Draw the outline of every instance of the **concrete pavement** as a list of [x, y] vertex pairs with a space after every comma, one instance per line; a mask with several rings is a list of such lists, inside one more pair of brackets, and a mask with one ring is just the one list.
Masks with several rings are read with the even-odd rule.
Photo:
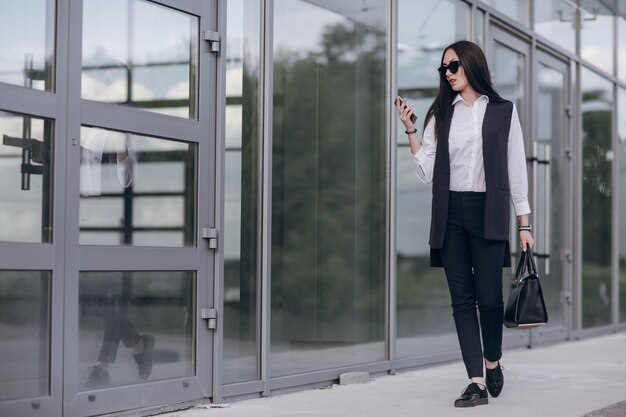
[[367, 417], [403, 417], [413, 416], [436, 417], [460, 416], [465, 417], [580, 417], [593, 413], [594, 417], [602, 416], [601, 408], [614, 414], [605, 415], [621, 416], [620, 411], [626, 409], [616, 404], [626, 399], [626, 333], [622, 333], [530, 349], [523, 348], [505, 351], [501, 363], [505, 368], [505, 387], [499, 398], [490, 398], [488, 405], [464, 409], [454, 409], [453, 402], [467, 383], [464, 367], [460, 361], [411, 371], [401, 371], [397, 375], [376, 377], [366, 384], [356, 385], [335, 385], [327, 389], [310, 390], [264, 398], [247, 400], [219, 406], [197, 406], [188, 410], [164, 414], [165, 417]]

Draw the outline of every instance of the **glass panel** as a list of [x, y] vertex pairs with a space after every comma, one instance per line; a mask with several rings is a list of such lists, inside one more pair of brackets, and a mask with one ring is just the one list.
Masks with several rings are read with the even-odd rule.
[[195, 321], [195, 273], [188, 271], [107, 271], [103, 272], [81, 272], [79, 284], [79, 365], [78, 369], [79, 391], [132, 384], [195, 375], [195, 339], [194, 335]]
[[[82, 127], [81, 132], [80, 211], [80, 243], [104, 245], [183, 246], [193, 246], [195, 241], [195, 210], [196, 192], [195, 177], [196, 145], [96, 128]], [[112, 233], [116, 235], [115, 241], [111, 240]]]
[[618, 55], [618, 76], [622, 82], [626, 82], [626, 7], [624, 13], [625, 14], [618, 18]]
[[259, 342], [257, 299], [258, 253], [259, 174], [260, 167], [259, 156], [260, 133], [258, 120], [260, 112], [258, 90], [260, 71], [260, 25], [261, 15], [260, 2], [253, 0], [228, 1], [226, 99], [225, 214], [224, 255], [224, 383], [242, 382], [259, 379]]
[[476, 15], [477, 17], [475, 21], [475, 39], [477, 44], [485, 51], [485, 28], [486, 14], [484, 11], [478, 10]]
[[[397, 355], [401, 357], [455, 350], [458, 346], [450, 305], [450, 298], [443, 269], [429, 267], [429, 236], [431, 205], [431, 185], [422, 183], [413, 173], [410, 163], [409, 148], [403, 125], [395, 118], [397, 125], [397, 225], [396, 229], [397, 263]], [[439, 76], [436, 68], [440, 65], [443, 49], [450, 44], [469, 37], [469, 6], [461, 2], [433, 0], [419, 2], [403, 0], [398, 3], [399, 34], [398, 47], [398, 76], [399, 95], [407, 98], [415, 106], [419, 125], [436, 95], [439, 85]], [[445, 24], [441, 22], [456, 22], [453, 24]], [[414, 21], [419, 18], [419, 25]]]
[[[436, 69], [440, 66], [444, 48], [458, 40], [469, 39], [469, 6], [455, 0], [424, 0], [419, 2], [408, 0], [401, 0], [398, 5], [398, 94], [408, 99], [415, 107], [415, 112], [419, 118], [417, 123], [421, 122], [437, 93], [439, 85], [439, 75]], [[398, 144], [407, 144], [404, 134], [397, 137]], [[398, 121], [398, 132], [404, 132], [404, 126]], [[420, 19], [418, 25], [415, 18]], [[424, 10], [430, 11], [425, 15]]]
[[585, 59], [612, 74], [613, 72], [614, 55], [613, 30], [614, 16], [610, 9], [606, 7], [603, 3], [596, 0], [581, 0], [581, 11], [584, 22], [581, 32], [581, 57]]
[[51, 274], [47, 271], [0, 271], [0, 401], [49, 395], [50, 379], [50, 284]]
[[84, 0], [83, 8], [82, 98], [137, 107], [147, 110], [187, 118], [197, 118], [197, 99], [196, 95], [198, 48], [198, 18], [190, 15], [143, 0], [111, 0], [104, 2], [97, 0]]
[[0, 147], [0, 210], [0, 240], [15, 242], [35, 242], [50, 243], [52, 239], [52, 183], [50, 157], [52, 150], [53, 122], [50, 120], [12, 113], [0, 111], [0, 133], [2, 140]]
[[529, 26], [529, 18], [530, 14], [529, 10], [530, 6], [530, 0], [483, 0], [485, 3], [490, 5], [499, 11], [526, 26]]
[[583, 304], [583, 328], [611, 324], [611, 287], [612, 219], [611, 194], [612, 184], [611, 175], [613, 155], [611, 142], [612, 128], [613, 84], [587, 69], [582, 69], [582, 101], [583, 135], [582, 210], [583, 280], [582, 290]]
[[535, 146], [537, 150], [536, 181], [537, 210], [533, 215], [535, 227], [534, 236], [536, 243], [534, 251], [537, 255], [537, 264], [542, 280], [542, 287], [550, 318], [548, 326], [563, 326], [563, 304], [562, 295], [563, 287], [561, 259], [563, 238], [564, 188], [566, 184], [562, 177], [561, 142], [563, 133], [565, 75], [561, 72], [539, 63], [538, 68], [538, 93], [536, 110], [537, 124], [537, 142]]
[[385, 359], [385, 329], [386, 153], [385, 149], [386, 117], [391, 103], [385, 91], [387, 34], [386, 21], [387, 1], [371, 0], [364, 2], [325, 2], [321, 7], [308, 1], [277, 0], [274, 9], [274, 105], [273, 134], [272, 248], [271, 375], [276, 376]]
[[626, 89], [620, 88], [618, 91], [618, 119], [617, 123], [618, 129], [618, 136], [620, 145], [620, 176], [619, 181], [620, 185], [619, 198], [620, 215], [619, 234], [619, 240], [620, 244], [619, 249], [619, 289], [620, 293], [619, 300], [620, 311], [619, 316], [619, 322], [626, 322]]
[[576, 6], [569, 0], [543, 0], [534, 2], [534, 27], [536, 32], [551, 41], [563, 47], [574, 54], [575, 50], [576, 33], [573, 21], [576, 11]]
[[39, 90], [51, 91], [53, 89], [54, 63], [55, 4], [54, 0], [40, 0], [18, 1], [3, 0], [1, 4], [0, 23], [0, 82], [22, 86]]
[[524, 59], [524, 55], [496, 41], [494, 43], [495, 47], [494, 52], [494, 63], [492, 69], [494, 85], [497, 91], [502, 97], [512, 101], [516, 106], [523, 127], [524, 125], [524, 111], [525, 89], [524, 74], [525, 70]]
[[[525, 59], [524, 55], [500, 43], [496, 40], [494, 43], [494, 51], [493, 64], [491, 67], [493, 77], [492, 81], [497, 92], [504, 98], [510, 100], [516, 105], [522, 127], [523, 129], [525, 125], [524, 111], [525, 91]], [[519, 245], [517, 238], [518, 234], [516, 226], [517, 222], [513, 206], [511, 205], [510, 248], [512, 252], [512, 262], [515, 267], [517, 261], [516, 252]], [[508, 292], [512, 278], [512, 270], [508, 268], [503, 268], [503, 283], [504, 301], [508, 296]], [[505, 332], [510, 331], [517, 332], [517, 330], [509, 330], [505, 329]]]

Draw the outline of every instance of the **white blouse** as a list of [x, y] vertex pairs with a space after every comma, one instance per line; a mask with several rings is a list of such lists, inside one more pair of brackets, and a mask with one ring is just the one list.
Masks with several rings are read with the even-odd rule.
[[[482, 192], [486, 191], [482, 146], [483, 142], [482, 131], [482, 125], [489, 99], [486, 95], [479, 97], [471, 106], [458, 93], [452, 103], [455, 107], [452, 119], [449, 136], [450, 178], [450, 191], [469, 191]], [[508, 140], [508, 171], [511, 201], [517, 216], [530, 213], [530, 207], [528, 201], [528, 185], [525, 152], [521, 127], [517, 110], [514, 104]], [[424, 130], [422, 146], [418, 152], [412, 156], [412, 163], [414, 171], [418, 178], [425, 183], [432, 182], [436, 151], [435, 128], [435, 121], [433, 116]]]

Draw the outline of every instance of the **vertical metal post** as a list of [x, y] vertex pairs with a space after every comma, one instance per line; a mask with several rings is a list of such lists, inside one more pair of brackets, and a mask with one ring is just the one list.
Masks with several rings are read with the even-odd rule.
[[262, 145], [263, 153], [262, 162], [262, 217], [261, 234], [263, 240], [261, 262], [261, 336], [260, 363], [261, 377], [263, 384], [262, 396], [269, 396], [271, 391], [270, 372], [271, 334], [270, 330], [271, 318], [271, 232], [272, 228], [271, 221], [272, 183], [272, 135], [273, 109], [272, 105], [273, 79], [273, 16], [274, 4], [273, 0], [264, 0], [262, 7], [262, 22], [261, 26], [262, 40], [261, 56], [262, 61], [261, 72], [262, 83], [261, 94], [263, 98], [262, 112], [263, 116]]
[[[619, 288], [619, 243], [620, 245], [619, 226], [620, 220], [619, 211], [620, 207], [619, 203], [620, 179], [620, 159], [618, 131], [618, 84], [614, 82], [612, 129], [612, 151], [615, 156], [612, 162], [611, 170], [612, 180], [612, 235], [611, 237], [612, 241], [611, 272], [612, 270], [611, 311], [612, 323], [616, 330], [619, 323], [619, 297], [620, 293]], [[618, 74], [618, 24], [619, 14], [618, 1], [614, 0], [613, 33], [613, 75], [617, 80]]]
[[398, 0], [389, 0], [388, 5], [387, 20], [388, 36], [386, 57], [388, 62], [387, 67], [388, 71], [386, 83], [389, 89], [385, 97], [387, 121], [388, 141], [387, 147], [388, 151], [387, 160], [387, 188], [386, 192], [387, 202], [386, 227], [387, 231], [387, 271], [388, 275], [387, 284], [387, 356], [391, 365], [389, 373], [396, 374], [396, 361], [397, 313], [396, 309], [397, 301], [397, 268], [396, 245], [396, 224], [397, 220], [396, 213], [397, 189], [397, 143], [396, 139], [397, 127], [394, 108], [391, 104], [397, 91], [397, 60], [398, 28]]

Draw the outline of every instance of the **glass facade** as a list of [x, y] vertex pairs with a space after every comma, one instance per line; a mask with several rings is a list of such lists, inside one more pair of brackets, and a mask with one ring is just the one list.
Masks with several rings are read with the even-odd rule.
[[260, 18], [261, 10], [258, 2], [253, 0], [238, 0], [229, 2], [228, 15], [226, 94], [225, 169], [225, 195], [224, 311], [224, 383], [251, 381], [259, 378], [259, 341], [258, 288], [259, 268], [258, 253], [259, 247], [260, 161], [261, 125], [259, 118], [261, 113], [259, 92], [261, 64], [260, 50], [261, 44]]
[[614, 43], [613, 39], [614, 17], [611, 9], [603, 3], [592, 0], [580, 0], [580, 6], [581, 20], [583, 21], [581, 34], [581, 47], [580, 54], [582, 58], [601, 67], [608, 72], [613, 73], [614, 53], [613, 54]]
[[2, 270], [0, 274], [0, 358], [0, 401], [14, 400], [23, 398], [48, 396], [50, 391], [50, 363], [49, 348], [50, 326], [50, 303], [51, 275], [49, 271], [14, 271]]
[[563, 289], [563, 266], [560, 255], [563, 248], [566, 205], [565, 200], [567, 183], [566, 179], [565, 162], [561, 156], [564, 154], [565, 124], [562, 120], [565, 116], [566, 96], [565, 91], [567, 87], [566, 77], [564, 73], [544, 64], [538, 64], [538, 94], [535, 111], [537, 135], [533, 146], [537, 160], [534, 166], [536, 206], [533, 223], [536, 231], [533, 235], [536, 241], [534, 252], [538, 255], [537, 266], [542, 279], [541, 284], [549, 316], [549, 326], [562, 326], [564, 322]]
[[136, 107], [165, 114], [189, 118], [197, 118], [196, 78], [198, 55], [198, 18], [143, 0], [116, 0], [104, 2], [93, 0], [85, 0], [83, 4], [83, 48], [81, 85], [83, 98], [87, 99]]
[[[500, 12], [526, 26], [530, 26], [530, 8], [531, 0], [485, 0], [484, 2], [493, 7]], [[534, 3], [541, 3], [541, 1]]]
[[618, 76], [621, 82], [626, 82], [626, 16], [621, 16], [617, 18], [618, 38], [618, 54], [617, 58], [618, 62]]
[[[437, 92], [442, 49], [458, 40], [475, 40], [486, 52], [496, 91], [516, 104], [524, 134], [537, 261], [551, 322], [536, 331], [505, 331], [505, 348], [531, 346], [623, 330], [626, 320], [626, 21], [622, 2], [586, 0], [348, 0], [337, 2], [322, 0], [182, 0], [31, 0], [27, 2], [0, 0], [0, 266], [0, 415], [96, 416], [209, 398], [215, 402], [327, 383], [352, 370], [380, 373], [460, 357], [444, 270], [429, 267], [431, 188], [413, 174], [407, 138], [391, 103], [397, 94], [414, 104], [419, 137], [424, 117]], [[510, 235], [515, 263], [517, 234]], [[225, 21], [227, 32], [214, 34]]]
[[[91, 390], [194, 375], [195, 371], [194, 309], [195, 278], [192, 273], [181, 271], [153, 272], [131, 271], [80, 272], [79, 295], [79, 365], [78, 370], [79, 390]], [[150, 371], [144, 364], [144, 355], [151, 354], [152, 360]]]
[[[404, 127], [396, 118], [397, 128], [397, 185], [396, 194], [397, 300], [396, 312], [397, 318], [397, 356], [404, 357], [456, 349], [456, 336], [451, 318], [450, 298], [442, 268], [428, 268], [430, 250], [428, 244], [431, 210], [431, 184], [423, 184], [412, 172], [409, 143], [404, 132]], [[399, 28], [398, 41], [398, 94], [415, 106], [418, 115], [417, 128], [422, 132], [422, 119], [436, 95], [439, 84], [439, 76], [436, 69], [440, 64], [443, 50], [446, 46], [469, 36], [469, 7], [461, 2], [435, 0], [421, 3], [405, 0], [398, 3]], [[430, 9], [430, 15], [423, 15], [420, 24], [415, 24], [415, 18], [421, 9]], [[454, 25], [439, 25], [442, 20], [454, 21]], [[416, 317], [424, 318], [417, 323]]]
[[568, 0], [543, 0], [534, 2], [534, 30], [540, 35], [562, 47], [572, 53], [576, 53], [576, 31], [572, 21], [576, 18], [577, 9], [576, 5]]
[[11, 112], [0, 111], [0, 133], [2, 140], [0, 147], [0, 171], [3, 180], [0, 184], [0, 241], [17, 242], [35, 242], [48, 243], [52, 241], [52, 172], [51, 161], [54, 123], [50, 120]]
[[613, 110], [613, 87], [611, 83], [588, 69], [582, 69], [582, 123], [583, 129], [582, 158], [582, 235], [583, 249], [582, 294], [583, 328], [611, 324], [611, 313], [612, 273], [611, 269], [612, 239], [612, 178], [611, 174], [613, 157], [612, 142]]
[[13, 2], [5, 0], [0, 5], [2, 13], [0, 13], [0, 82], [21, 86], [38, 90], [51, 91], [53, 87], [55, 55], [55, 0], [34, 0], [26, 2]]
[[273, 121], [271, 342], [271, 376], [278, 376], [345, 365], [383, 360], [385, 356], [385, 208], [386, 179], [385, 120], [388, 102], [385, 98], [386, 50], [386, 2], [381, 0], [371, 1], [365, 10], [359, 4], [343, 5], [335, 9], [297, 0], [279, 0], [274, 3]]
[[123, 132], [118, 132], [97, 128], [83, 127], [81, 133], [80, 206], [80, 243], [92, 245], [183, 246], [193, 246], [195, 242], [195, 204], [196, 200], [195, 169], [196, 156], [193, 145]]

